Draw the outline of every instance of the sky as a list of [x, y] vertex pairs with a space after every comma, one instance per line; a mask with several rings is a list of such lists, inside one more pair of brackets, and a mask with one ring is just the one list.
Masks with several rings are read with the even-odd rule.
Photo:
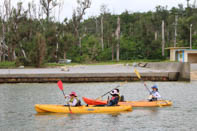
[[[85, 14], [84, 18], [92, 17], [90, 16], [95, 16], [99, 15], [101, 5], [106, 5], [109, 10], [112, 14], [120, 14], [126, 10], [127, 10], [130, 12], [141, 12], [154, 11], [156, 6], [161, 5], [161, 6], [165, 6], [169, 7], [166, 9], [170, 9], [173, 7], [177, 7], [179, 3], [180, 4], [183, 4], [185, 8], [187, 4], [186, 0], [92, 0], [92, 3], [90, 8], [86, 10], [86, 16]], [[58, 0], [62, 5], [61, 13], [59, 17], [58, 18], [57, 12], [59, 11], [59, 8], [53, 9], [55, 10], [53, 11], [57, 13], [51, 13], [54, 15], [55, 14], [57, 20], [63, 21], [64, 18], [68, 18], [69, 20], [72, 16], [73, 9], [74, 10], [77, 6], [77, 0]], [[27, 3], [33, 1], [31, 0], [10, 0], [12, 1], [12, 5], [16, 7], [16, 3], [19, 1], [22, 1], [25, 8], [27, 8]], [[195, 0], [190, 0], [190, 4], [193, 4]], [[37, 5], [39, 2], [39, 0], [34, 0]], [[4, 0], [0, 0], [0, 5], [2, 5], [2, 1]]]

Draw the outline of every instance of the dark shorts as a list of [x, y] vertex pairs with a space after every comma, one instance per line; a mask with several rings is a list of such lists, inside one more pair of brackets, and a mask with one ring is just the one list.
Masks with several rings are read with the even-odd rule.
[[153, 98], [148, 101], [157, 101], [157, 98]]

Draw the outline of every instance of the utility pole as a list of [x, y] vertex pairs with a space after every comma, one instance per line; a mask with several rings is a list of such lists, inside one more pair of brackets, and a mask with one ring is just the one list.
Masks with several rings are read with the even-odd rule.
[[163, 19], [162, 21], [162, 56], [166, 55], [165, 54], [165, 49], [164, 51], [165, 45], [165, 29], [164, 31], [165, 27], [165, 24]]
[[192, 49], [192, 24], [190, 24], [190, 49]]
[[177, 27], [178, 15], [175, 15], [175, 28], [174, 41], [174, 47], [176, 47], [176, 43], [177, 31]]

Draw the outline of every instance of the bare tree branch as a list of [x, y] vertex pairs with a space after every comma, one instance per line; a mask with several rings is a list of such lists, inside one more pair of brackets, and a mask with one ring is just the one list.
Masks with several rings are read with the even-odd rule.
[[73, 18], [73, 24], [75, 33], [75, 37], [78, 39], [78, 43], [79, 47], [81, 47], [80, 42], [79, 26], [79, 25], [82, 19], [85, 14], [85, 10], [89, 8], [90, 8], [91, 4], [91, 0], [77, 0], [78, 7], [73, 11], [73, 15], [72, 20]]

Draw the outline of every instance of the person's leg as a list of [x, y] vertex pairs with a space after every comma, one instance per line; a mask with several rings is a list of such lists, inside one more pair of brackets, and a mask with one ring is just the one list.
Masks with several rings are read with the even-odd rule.
[[152, 98], [152, 101], [157, 101], [157, 98]]

